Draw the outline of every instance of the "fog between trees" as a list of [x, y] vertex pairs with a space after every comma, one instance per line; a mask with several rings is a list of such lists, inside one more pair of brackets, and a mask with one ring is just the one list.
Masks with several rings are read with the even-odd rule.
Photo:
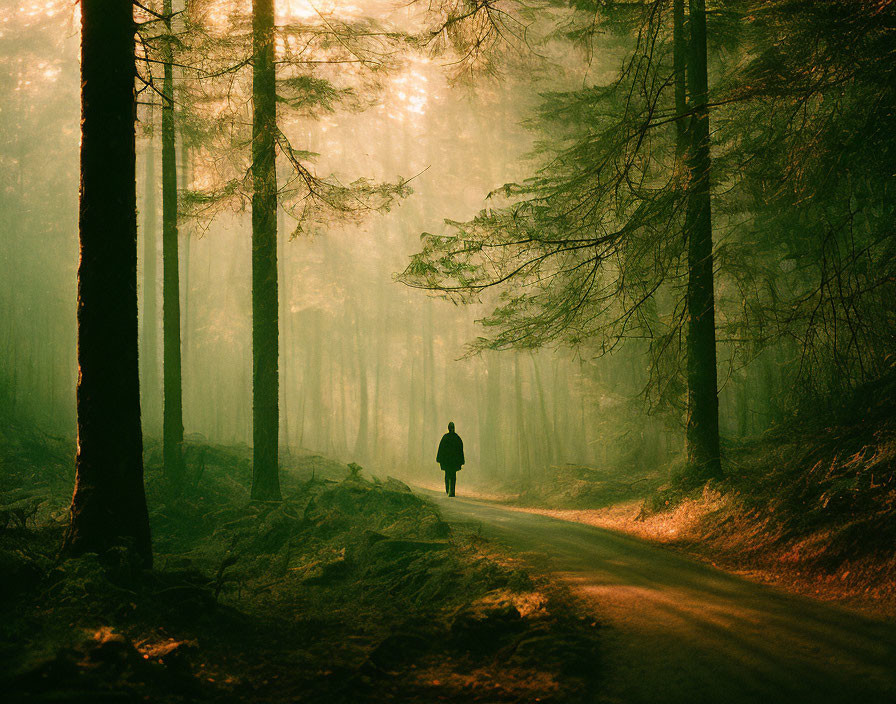
[[[419, 481], [438, 481], [435, 448], [448, 420], [454, 420], [468, 450], [463, 481], [500, 482], [539, 477], [552, 465], [569, 463], [630, 468], [634, 480], [644, 468], [666, 466], [684, 456], [684, 388], [680, 354], [655, 362], [643, 331], [613, 340], [469, 354], [468, 343], [493, 332], [476, 324], [498, 304], [496, 290], [484, 290], [479, 304], [458, 305], [395, 281], [421, 247], [420, 233], [446, 233], [445, 219], [464, 222], [507, 200], [489, 192], [532, 175], [534, 163], [524, 158], [545, 135], [525, 128], [543, 93], [611, 82], [635, 38], [605, 34], [586, 47], [554, 39], [533, 56], [515, 56], [495, 74], [465, 74], [456, 56], [403, 45], [390, 51], [383, 67], [324, 65], [315, 76], [327, 81], [279, 112], [281, 129], [290, 142], [317, 176], [338, 184], [407, 182], [407, 191], [390, 197], [388, 213], [367, 206], [349, 214], [305, 211], [301, 198], [278, 209], [279, 412], [280, 466], [289, 467], [291, 454], [311, 452], [361, 464], [375, 475], [396, 474]], [[69, 3], [50, 3], [7, 10], [0, 40], [4, 61], [0, 131], [3, 147], [0, 315], [0, 392], [5, 413], [62, 436], [75, 431], [77, 214], [79, 102], [77, 21]], [[178, 242], [184, 435], [188, 442], [252, 444], [252, 335], [250, 207], [245, 193], [206, 204], [197, 194], [219, 190], [248, 163], [244, 135], [250, 124], [251, 71], [208, 78], [174, 66], [177, 185], [181, 192]], [[725, 327], [747, 306], [735, 258], [723, 258], [717, 284], [720, 424], [723, 439], [759, 434], [797, 405], [790, 394], [804, 360], [801, 340], [762, 333], [746, 346], [744, 328]], [[161, 65], [137, 66], [154, 74], [155, 88], [140, 90], [137, 126], [141, 399], [144, 434], [154, 440], [162, 433], [162, 242]], [[195, 2], [173, 20], [183, 63], [201, 61], [206, 74], [239, 58], [218, 59], [201, 51], [224, 51], [229, 3]], [[736, 228], [745, 211], [718, 209], [716, 247], [740, 254], [752, 245]], [[384, 3], [373, 8], [378, 19], [403, 32], [427, 24], [421, 8], [396, 8]], [[321, 17], [300, 1], [277, 0], [277, 23], [319, 23]], [[661, 318], [677, 315], [681, 281], [658, 292]], [[338, 4], [323, 13], [331, 21], [357, 21], [361, 8]], [[724, 74], [720, 59], [732, 57], [713, 47], [711, 78]], [[291, 165], [278, 155], [278, 183], [291, 183]], [[203, 24], [212, 43], [190, 40], [189, 30]], [[788, 271], [788, 259], [775, 265], [773, 251], [758, 263]], [[331, 45], [320, 49], [324, 58], [339, 50]], [[219, 148], [229, 139], [233, 154]]]
[[[886, 701], [894, 700], [892, 616], [896, 534], [896, 149], [896, 0], [427, 0], [407, 3], [294, 0], [26, 0], [0, 10], [0, 601], [0, 688], [10, 701], [372, 701]], [[832, 609], [767, 586], [850, 607]]]

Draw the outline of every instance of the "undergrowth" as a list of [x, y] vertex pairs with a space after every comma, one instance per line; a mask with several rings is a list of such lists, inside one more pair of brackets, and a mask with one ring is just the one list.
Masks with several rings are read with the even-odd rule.
[[725, 446], [725, 479], [708, 483], [690, 482], [684, 473], [646, 498], [639, 518], [674, 511], [685, 504], [697, 502], [709, 507], [689, 531], [691, 547], [731, 564], [773, 571], [783, 580], [803, 581], [809, 591], [841, 593], [850, 596], [864, 593], [876, 599], [893, 600], [896, 575], [896, 393], [896, 371], [877, 382], [807, 408], [757, 438]]
[[550, 466], [533, 483], [525, 485], [513, 503], [521, 505], [550, 506], [554, 508], [601, 508], [642, 497], [647, 492], [655, 491], [662, 483], [662, 477], [658, 472], [645, 470], [632, 472], [631, 468], [622, 469], [609, 466], [598, 468], [572, 464]]
[[147, 488], [155, 550], [155, 570], [143, 570], [126, 549], [62, 561], [57, 555], [70, 499], [73, 449], [65, 439], [8, 431], [0, 439], [0, 566], [3, 572], [0, 653], [3, 665], [0, 683], [8, 701], [419, 701], [573, 701], [586, 698], [595, 681], [596, 626], [578, 617], [564, 599], [509, 561], [496, 558], [478, 536], [451, 531], [432, 504], [416, 496], [399, 480], [367, 478], [362, 470], [313, 456], [294, 457], [292, 469], [283, 472], [284, 502], [269, 504], [248, 501], [249, 466], [246, 448], [188, 447], [189, 482], [176, 496], [166, 490], [153, 446], [148, 447]]

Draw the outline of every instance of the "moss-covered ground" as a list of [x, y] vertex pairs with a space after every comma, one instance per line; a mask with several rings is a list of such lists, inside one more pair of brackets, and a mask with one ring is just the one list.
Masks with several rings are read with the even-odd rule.
[[394, 479], [369, 477], [363, 470], [311, 456], [291, 457], [283, 474], [284, 502], [265, 505], [248, 501], [249, 467], [246, 448], [188, 447], [189, 483], [176, 496], [167, 491], [153, 446], [147, 449], [147, 484], [155, 551], [154, 570], [141, 569], [127, 551], [62, 560], [58, 557], [72, 484], [73, 448], [68, 440], [8, 429], [0, 439], [0, 599], [0, 675], [4, 701], [65, 702], [131, 701], [314, 702], [480, 702], [589, 701], [596, 685], [598, 629], [590, 619], [580, 618], [561, 591], [532, 577], [477, 536], [451, 529], [434, 506]]

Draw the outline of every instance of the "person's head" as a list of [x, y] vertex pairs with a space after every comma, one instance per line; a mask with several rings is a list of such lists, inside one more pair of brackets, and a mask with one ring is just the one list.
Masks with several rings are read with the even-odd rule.
[[449, 422], [448, 425], [448, 431], [450, 432], [454, 432], [455, 430], [455, 426], [454, 422]]

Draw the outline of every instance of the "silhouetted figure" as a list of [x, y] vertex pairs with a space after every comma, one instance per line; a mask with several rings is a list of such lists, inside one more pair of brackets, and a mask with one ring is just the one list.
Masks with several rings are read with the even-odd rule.
[[455, 497], [456, 475], [465, 462], [462, 438], [455, 431], [455, 426], [453, 422], [448, 423], [448, 432], [441, 438], [436, 459], [445, 475], [445, 482], [446, 492], [449, 497]]

